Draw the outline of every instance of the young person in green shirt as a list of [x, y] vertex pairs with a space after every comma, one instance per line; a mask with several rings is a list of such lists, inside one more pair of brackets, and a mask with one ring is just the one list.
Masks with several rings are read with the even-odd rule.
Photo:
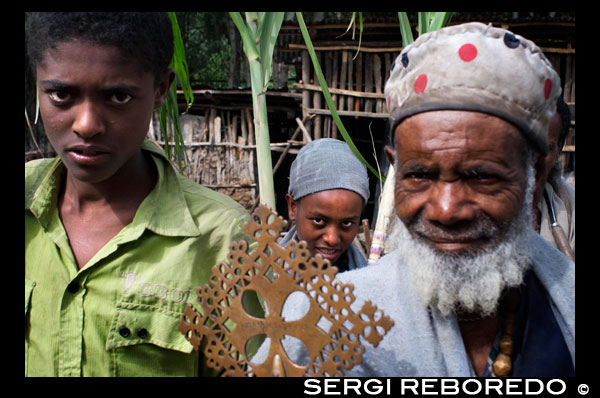
[[166, 13], [32, 13], [28, 20], [28, 50], [38, 86], [41, 114], [48, 139], [58, 154], [58, 158], [30, 161], [25, 167], [25, 375], [32, 376], [188, 376], [207, 374], [202, 359], [177, 328], [186, 304], [195, 302], [195, 288], [207, 282], [212, 266], [224, 260], [231, 242], [248, 238], [242, 227], [248, 216], [244, 209], [228, 197], [196, 184], [176, 173], [160, 148], [145, 139], [153, 111], [161, 106], [174, 78], [174, 71], [168, 68], [173, 52], [172, 26]]

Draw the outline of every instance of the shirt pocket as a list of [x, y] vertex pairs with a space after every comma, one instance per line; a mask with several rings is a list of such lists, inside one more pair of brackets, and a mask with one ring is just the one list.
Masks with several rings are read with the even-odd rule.
[[133, 377], [138, 376], [195, 376], [198, 372], [198, 353], [192, 353], [193, 347], [177, 328], [182, 315], [170, 310], [146, 304], [119, 302], [116, 306], [116, 311], [111, 324], [107, 339], [106, 348], [110, 353], [112, 364], [111, 368], [115, 376]]

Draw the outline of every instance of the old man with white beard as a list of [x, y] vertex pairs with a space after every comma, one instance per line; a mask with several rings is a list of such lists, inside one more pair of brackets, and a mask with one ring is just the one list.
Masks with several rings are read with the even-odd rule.
[[[394, 147], [385, 150], [396, 166], [395, 196], [396, 212], [401, 223], [399, 248], [368, 267], [339, 274], [338, 280], [355, 285], [353, 309], [359, 310], [368, 299], [396, 323], [376, 348], [365, 342], [362, 363], [345, 372], [346, 376], [380, 377], [395, 376], [499, 376], [530, 377], [574, 375], [575, 314], [574, 295], [574, 263], [539, 236], [531, 227], [531, 200], [537, 176], [543, 175], [544, 157], [548, 150], [548, 121], [553, 114], [561, 91], [559, 78], [548, 61], [535, 44], [508, 31], [476, 22], [449, 27], [420, 37], [398, 55], [385, 89], [391, 119]], [[298, 360], [304, 350], [298, 345], [286, 349], [291, 358]], [[293, 310], [302, 313], [306, 310], [299, 306]]]

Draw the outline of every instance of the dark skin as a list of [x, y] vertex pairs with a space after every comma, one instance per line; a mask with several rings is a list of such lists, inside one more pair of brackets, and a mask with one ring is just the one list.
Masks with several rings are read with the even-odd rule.
[[58, 211], [79, 269], [83, 268], [100, 249], [132, 221], [139, 206], [156, 185], [157, 175], [152, 160], [146, 157], [140, 147], [147, 133], [153, 111], [162, 105], [168, 89], [174, 78], [174, 72], [168, 69], [160, 77], [157, 84], [153, 73], [141, 71], [136, 63], [124, 57], [116, 47], [75, 40], [58, 44], [56, 49], [48, 49], [36, 70], [40, 101], [40, 110], [48, 138], [68, 170], [58, 198]]
[[307, 241], [308, 248], [312, 255], [320, 254], [334, 265], [351, 244], [358, 231], [360, 219], [362, 212], [364, 201], [360, 195], [352, 191], [343, 189], [334, 189], [317, 192], [303, 197], [295, 201], [290, 194], [286, 194], [286, 200], [288, 204], [288, 212], [290, 220], [295, 221], [299, 239]]
[[[447, 234], [468, 228], [471, 222], [483, 214], [488, 216], [504, 231], [509, 222], [517, 217], [525, 198], [526, 184], [525, 161], [520, 154], [520, 145], [525, 145], [519, 129], [500, 118], [478, 112], [460, 111], [432, 111], [415, 115], [402, 121], [395, 130], [396, 150], [388, 146], [385, 150], [391, 162], [397, 159], [395, 194], [396, 212], [407, 227], [419, 213], [425, 218], [428, 227], [426, 234], [420, 236], [426, 243], [442, 251], [457, 252], [467, 249], [481, 248], [494, 243], [484, 239], [449, 238]], [[459, 325], [467, 353], [477, 375], [482, 376], [498, 327], [497, 315], [481, 319], [475, 314], [458, 313]], [[540, 176], [540, 168], [544, 168], [544, 160], [536, 162], [536, 177]]]

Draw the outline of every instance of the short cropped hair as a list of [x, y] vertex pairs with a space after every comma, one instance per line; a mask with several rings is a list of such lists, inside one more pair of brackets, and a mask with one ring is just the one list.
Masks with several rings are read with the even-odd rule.
[[34, 72], [38, 64], [43, 63], [43, 58], [47, 50], [56, 48], [58, 44], [73, 40], [83, 40], [91, 43], [109, 45], [117, 47], [125, 57], [135, 61], [143, 72], [152, 72], [156, 78], [169, 67], [173, 54], [173, 34], [172, 25], [167, 13], [105, 12], [42, 12], [30, 14], [27, 22], [28, 34], [27, 48], [31, 65]]

